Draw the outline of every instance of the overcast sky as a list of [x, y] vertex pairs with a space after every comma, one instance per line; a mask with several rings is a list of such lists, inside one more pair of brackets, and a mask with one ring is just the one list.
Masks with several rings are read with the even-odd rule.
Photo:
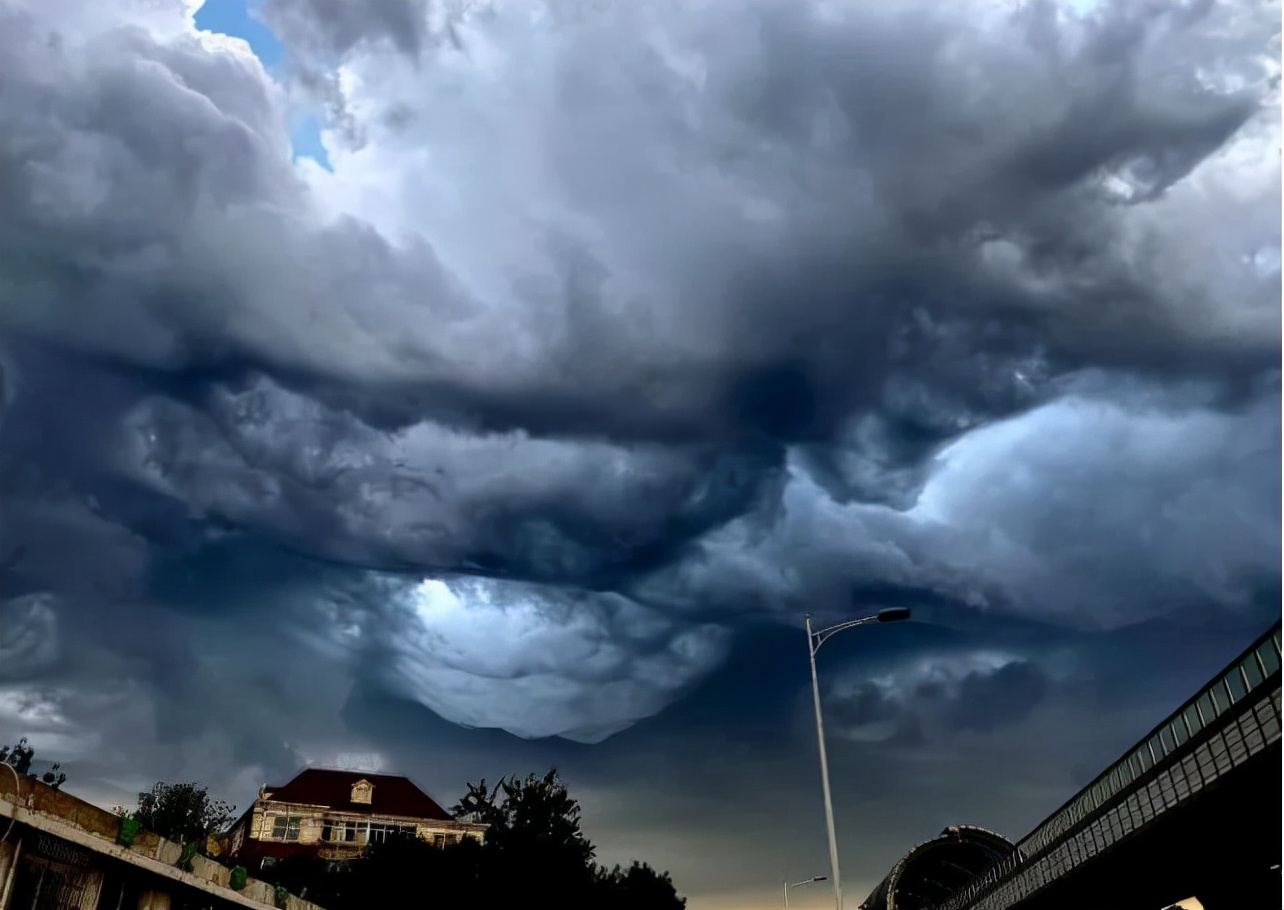
[[[908, 605], [912, 622], [844, 632], [818, 655], [845, 891], [853, 907], [911, 846], [958, 822], [1021, 837], [1280, 615], [1280, 8], [1278, 2], [677, 0], [0, 0], [0, 742], [29, 736], [42, 758], [63, 761], [70, 791], [111, 806], [158, 779], [197, 779], [239, 807], [308, 763], [407, 773], [448, 805], [476, 778], [561, 768], [604, 862], [642, 859], [670, 871], [692, 910], [777, 907], [781, 880], [829, 873], [803, 627]], [[833, 900], [815, 887], [792, 896], [800, 908]]]

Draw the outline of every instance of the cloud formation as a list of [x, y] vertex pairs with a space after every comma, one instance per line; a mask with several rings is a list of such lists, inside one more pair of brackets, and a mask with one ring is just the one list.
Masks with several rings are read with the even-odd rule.
[[962, 730], [990, 731], [995, 727], [1024, 720], [1045, 697], [1049, 679], [1035, 663], [999, 653], [975, 653], [959, 655], [924, 655], [917, 664], [906, 665], [887, 675], [834, 682], [830, 701], [836, 734], [859, 740], [939, 741], [941, 734]]
[[[0, 191], [0, 358], [4, 379], [0, 461], [9, 488], [0, 522], [0, 573], [8, 592], [50, 609], [6, 607], [16, 626], [104, 625], [104, 615], [180, 615], [216, 625], [260, 621], [308, 645], [341, 676], [412, 698], [457, 724], [596, 742], [666, 708], [719, 665], [739, 624], [883, 603], [919, 601], [1094, 629], [1180, 612], [1213, 621], [1259, 617], [1279, 578], [1279, 334], [1278, 9], [1270, 4], [1104, 4], [1083, 15], [1053, 3], [879, 4], [853, 2], [450, 4], [268, 0], [263, 13], [286, 49], [286, 70], [269, 74], [244, 42], [199, 31], [184, 3], [0, 2]], [[1042, 677], [1019, 663], [951, 678], [947, 710], [957, 718]], [[289, 122], [302, 104], [324, 110], [332, 173], [291, 159]], [[178, 671], [125, 636], [112, 647], [151, 683]], [[11, 631], [27, 671], [48, 663]]]

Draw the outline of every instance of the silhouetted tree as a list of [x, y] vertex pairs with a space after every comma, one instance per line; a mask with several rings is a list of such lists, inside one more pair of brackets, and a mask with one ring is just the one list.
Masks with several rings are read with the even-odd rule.
[[335, 905], [339, 876], [331, 872], [328, 863], [319, 857], [307, 854], [298, 854], [283, 858], [273, 866], [257, 874], [259, 878], [272, 884], [283, 886], [291, 893], [327, 908]]
[[60, 763], [53, 763], [49, 770], [40, 775], [31, 772], [30, 768], [34, 758], [35, 751], [33, 747], [29, 746], [27, 738], [23, 737], [15, 745], [0, 747], [0, 764], [8, 764], [20, 775], [36, 777], [57, 790], [67, 778], [66, 774], [60, 771]]
[[581, 831], [579, 803], [571, 797], [554, 768], [541, 777], [532, 774], [521, 780], [514, 775], [503, 779], [491, 790], [484, 779], [468, 786], [468, 792], [453, 809], [457, 816], [488, 824], [481, 858], [483, 887], [494, 890], [493, 901], [548, 899], [565, 908], [584, 905], [593, 889], [597, 869], [593, 863], [595, 848]]
[[521, 781], [514, 776], [502, 779], [494, 789], [488, 791], [485, 780], [468, 784], [468, 792], [453, 809], [455, 816], [488, 824], [484, 843], [506, 852], [535, 851], [571, 866], [586, 869], [595, 855], [595, 848], [581, 832], [581, 812], [577, 801], [571, 798], [564, 783], [558, 778], [556, 769], [551, 769], [542, 777], [531, 774]]
[[197, 843], [202, 850], [208, 836], [227, 827], [234, 819], [235, 807], [209, 796], [208, 787], [191, 782], [175, 783], [157, 782], [150, 791], [138, 793], [138, 806], [132, 813], [145, 829], [167, 838], [186, 843]]
[[[462, 870], [453, 870], [443, 856], [443, 850], [412, 834], [391, 836], [386, 842], [369, 845], [361, 857], [348, 863], [346, 867], [330, 874], [327, 882], [317, 883], [332, 895], [331, 901], [322, 905], [337, 910], [362, 910], [366, 908], [416, 906], [416, 901], [406, 899], [410, 896], [431, 891], [432, 900], [421, 902], [448, 906], [461, 890], [451, 878]], [[315, 884], [310, 894], [317, 893]]]
[[562, 910], [682, 910], [686, 901], [678, 896], [667, 873], [660, 874], [643, 862], [606, 871], [594, 862], [595, 848], [581, 830], [579, 806], [553, 768], [545, 776], [510, 777], [491, 787], [484, 779], [467, 785], [467, 793], [452, 810], [457, 818], [486, 823], [489, 827], [482, 843], [470, 838], [440, 847], [410, 834], [372, 845], [344, 870], [328, 873], [307, 894], [331, 910], [366, 910], [371, 907], [419, 906], [409, 895], [424, 894], [423, 905], [492, 907], [555, 906]]
[[647, 864], [635, 861], [626, 870], [617, 865], [610, 871], [600, 870], [595, 887], [601, 906], [619, 910], [684, 910], [687, 901], [678, 895], [668, 872], [659, 873]]

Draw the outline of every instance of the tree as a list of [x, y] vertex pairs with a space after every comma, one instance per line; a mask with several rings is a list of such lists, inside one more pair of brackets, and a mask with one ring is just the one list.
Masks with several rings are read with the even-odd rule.
[[468, 792], [453, 809], [455, 815], [488, 824], [485, 842], [499, 850], [513, 853], [534, 851], [546, 857], [555, 856], [569, 865], [588, 868], [596, 850], [580, 830], [580, 806], [570, 795], [553, 768], [540, 778], [531, 773], [522, 781], [513, 776], [502, 779], [494, 789], [488, 791], [485, 780], [468, 784]]
[[[35, 752], [34, 748], [28, 745], [27, 737], [23, 737], [14, 745], [0, 747], [0, 764], [8, 764], [20, 775], [32, 777], [37, 777], [35, 773], [30, 771]], [[53, 763], [48, 771], [38, 777], [44, 782], [54, 789], [58, 789], [68, 776], [60, 770], [60, 763]]]
[[234, 819], [235, 807], [209, 796], [208, 787], [191, 782], [170, 784], [158, 781], [149, 792], [139, 792], [137, 809], [132, 813], [146, 829], [164, 837], [184, 843], [196, 843], [203, 847], [208, 836], [227, 827]]
[[607, 871], [594, 862], [595, 848], [581, 830], [581, 809], [553, 768], [543, 776], [507, 777], [491, 788], [484, 779], [467, 785], [467, 794], [452, 808], [456, 817], [489, 825], [482, 843], [468, 837], [441, 847], [409, 834], [372, 845], [344, 871], [331, 873], [325, 885], [328, 899], [319, 901], [332, 910], [366, 910], [370, 907], [421, 906], [404, 896], [423, 893], [425, 882], [431, 882], [431, 903], [442, 906], [510, 907], [551, 905], [563, 910], [683, 910], [686, 901], [677, 895], [670, 877], [641, 862]]
[[285, 887], [290, 893], [326, 907], [335, 906], [335, 890], [338, 883], [338, 876], [330, 871], [326, 861], [316, 856], [305, 854], [297, 854], [284, 858], [268, 869], [258, 873], [258, 877], [269, 883]]
[[[372, 907], [394, 908], [413, 905], [406, 902], [406, 896], [422, 893], [426, 883], [431, 883], [432, 903], [443, 906], [466, 905], [468, 898], [477, 896], [470, 882], [473, 863], [463, 856], [447, 858], [446, 851], [413, 834], [391, 835], [385, 842], [370, 845], [359, 858], [350, 862], [345, 869], [330, 873], [325, 906], [334, 910], [367, 910]], [[323, 901], [315, 884], [309, 894], [318, 894], [317, 901]]]
[[634, 861], [628, 869], [623, 869], [618, 864], [609, 872], [603, 869], [599, 872], [596, 889], [600, 895], [602, 906], [610, 907], [614, 910], [684, 910], [687, 900], [679, 896], [668, 872], [659, 873], [647, 864]]
[[541, 777], [531, 774], [523, 780], [511, 775], [489, 790], [484, 779], [468, 786], [468, 792], [454, 808], [455, 815], [487, 824], [480, 877], [493, 892], [493, 904], [520, 900], [527, 902], [543, 896], [564, 909], [586, 905], [595, 880], [594, 847], [581, 831], [579, 803], [571, 797], [554, 768]]

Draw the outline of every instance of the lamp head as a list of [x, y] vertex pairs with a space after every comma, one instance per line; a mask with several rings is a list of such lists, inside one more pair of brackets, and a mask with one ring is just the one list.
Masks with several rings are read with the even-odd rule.
[[905, 620], [910, 617], [911, 613], [910, 608], [900, 607], [893, 607], [880, 610], [877, 615], [878, 622], [883, 623], [895, 622]]

